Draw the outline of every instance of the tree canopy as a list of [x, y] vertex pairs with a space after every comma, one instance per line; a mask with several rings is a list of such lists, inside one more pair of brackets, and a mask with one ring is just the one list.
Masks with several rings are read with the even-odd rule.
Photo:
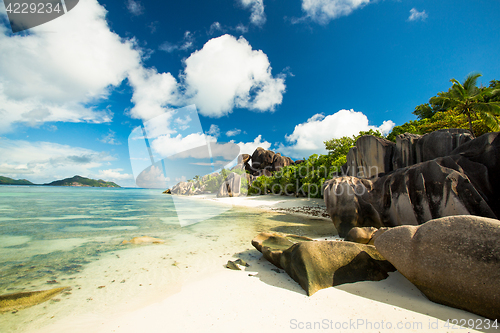
[[[500, 130], [498, 117], [500, 114], [500, 81], [494, 80], [491, 81], [489, 87], [477, 87], [477, 79], [482, 76], [480, 73], [470, 73], [462, 83], [455, 79], [451, 79], [452, 85], [447, 92], [441, 92], [431, 98], [428, 103], [417, 106], [413, 112], [420, 120], [429, 119], [430, 121], [422, 125], [431, 125], [429, 128], [430, 131], [438, 129], [454, 127], [462, 128], [463, 119], [461, 116], [465, 117], [469, 130], [475, 135], [490, 131], [496, 131]], [[439, 114], [441, 112], [448, 113], [447, 115]]]

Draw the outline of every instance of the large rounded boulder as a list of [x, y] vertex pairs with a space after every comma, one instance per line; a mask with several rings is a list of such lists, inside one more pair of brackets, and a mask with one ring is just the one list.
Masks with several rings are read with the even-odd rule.
[[258, 147], [254, 152], [251, 157], [252, 163], [252, 168], [257, 170], [271, 168], [274, 160], [275, 154], [275, 153], [269, 150], [265, 150], [264, 148], [260, 147]]
[[464, 216], [452, 216], [436, 219], [419, 226], [401, 226], [390, 229], [376, 238], [375, 245], [380, 254], [395, 266], [397, 270], [416, 286], [432, 301], [472, 312], [491, 319], [500, 319], [500, 220], [474, 216], [466, 215]]
[[341, 237], [346, 237], [349, 231], [355, 227], [374, 227], [379, 228], [383, 226], [380, 215], [369, 201], [371, 192], [373, 185], [370, 180], [347, 176], [345, 177], [338, 177], [325, 182], [323, 190], [326, 208], [338, 232]]
[[388, 277], [388, 273], [396, 269], [378, 253], [374, 246], [349, 242], [331, 241], [314, 241], [308, 238], [292, 235], [285, 236], [268, 233], [262, 233], [252, 240], [252, 245], [263, 253], [264, 257], [276, 266], [285, 270], [310, 296], [322, 289], [346, 283], [351, 283], [361, 281], [378, 281]]

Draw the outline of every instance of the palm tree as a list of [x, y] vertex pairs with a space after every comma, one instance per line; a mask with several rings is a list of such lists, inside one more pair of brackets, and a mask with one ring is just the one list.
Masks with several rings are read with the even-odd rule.
[[463, 84], [455, 79], [450, 80], [453, 84], [451, 88], [447, 92], [439, 93], [437, 97], [432, 97], [429, 102], [435, 104], [441, 104], [443, 108], [455, 110], [467, 116], [470, 131], [474, 135], [472, 124], [472, 116], [477, 118], [477, 114], [479, 114], [487, 126], [494, 131], [499, 131], [500, 127], [496, 115], [500, 115], [500, 102], [486, 102], [484, 97], [500, 95], [500, 89], [480, 88], [476, 86], [477, 79], [482, 75], [479, 73], [472, 73], [468, 75]]

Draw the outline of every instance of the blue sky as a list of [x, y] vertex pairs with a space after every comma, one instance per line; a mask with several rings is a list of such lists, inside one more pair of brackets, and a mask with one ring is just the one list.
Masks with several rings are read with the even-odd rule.
[[[42, 183], [76, 175], [114, 181], [123, 186], [136, 186], [129, 153], [128, 139], [134, 128], [165, 113], [176, 114], [164, 126], [163, 141], [166, 147], [175, 146], [177, 150], [195, 148], [202, 130], [210, 141], [231, 142], [239, 146], [242, 152], [251, 154], [257, 146], [278, 151], [295, 159], [325, 152], [322, 141], [373, 128], [385, 131], [414, 118], [411, 112], [438, 92], [449, 89], [451, 77], [461, 80], [471, 72], [482, 72], [480, 83], [487, 85], [491, 79], [500, 79], [500, 26], [497, 19], [500, 12], [500, 2], [491, 0], [444, 0], [440, 1], [408, 0], [275, 0], [151, 1], [141, 0], [109, 1], [81, 0], [75, 8], [60, 18], [22, 33], [11, 34], [3, 3], [0, 7], [0, 163], [0, 175]], [[200, 128], [192, 127], [192, 135], [171, 129], [189, 118], [175, 111], [194, 104], [198, 112]]]

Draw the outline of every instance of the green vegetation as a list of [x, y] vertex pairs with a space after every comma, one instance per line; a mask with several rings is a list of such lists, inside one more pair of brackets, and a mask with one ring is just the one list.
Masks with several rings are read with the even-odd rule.
[[[420, 135], [443, 129], [452, 128], [469, 129], [473, 134], [478, 136], [488, 132], [500, 130], [499, 124], [500, 116], [500, 81], [492, 80], [488, 87], [477, 87], [476, 83], [481, 74], [471, 74], [465, 80], [463, 84], [454, 79], [450, 80], [454, 85], [446, 92], [440, 92], [434, 97], [430, 98], [429, 103], [418, 105], [412, 113], [419, 119], [410, 121], [394, 128], [385, 138], [394, 142], [397, 136], [406, 132]], [[322, 197], [321, 189], [325, 180], [331, 179], [334, 174], [341, 174], [341, 168], [346, 162], [346, 158], [349, 151], [355, 145], [358, 138], [364, 135], [373, 135], [379, 137], [383, 137], [380, 132], [371, 130], [366, 132], [361, 132], [356, 136], [333, 139], [324, 142], [329, 155], [312, 155], [299, 165], [286, 166], [271, 176], [261, 176], [252, 183], [248, 193], [255, 195], [268, 193], [290, 195], [301, 195], [313, 197]]]
[[435, 96], [430, 98], [429, 103], [418, 105], [412, 113], [417, 116], [418, 120], [410, 121], [400, 126], [394, 127], [392, 131], [386, 138], [394, 142], [397, 135], [407, 132], [415, 134], [426, 134], [437, 130], [449, 128], [458, 128], [470, 130], [476, 137], [489, 132], [500, 130], [498, 126], [500, 118], [500, 81], [496, 80], [490, 81], [489, 87], [477, 87], [476, 83], [481, 74], [469, 74], [462, 84], [454, 79], [450, 80], [453, 84], [447, 92], [440, 92]]
[[325, 181], [332, 178], [336, 174], [342, 174], [341, 168], [346, 162], [346, 157], [349, 149], [355, 146], [357, 140], [364, 135], [373, 135], [379, 137], [383, 137], [379, 131], [370, 130], [360, 132], [358, 135], [350, 137], [344, 137], [337, 139], [332, 139], [324, 142], [327, 150], [329, 150], [328, 155], [320, 155], [314, 154], [304, 159], [304, 162], [298, 165], [285, 166], [271, 176], [260, 176], [254, 181], [249, 189], [248, 193], [254, 195], [273, 193], [273, 194], [292, 195], [296, 196], [300, 195], [315, 198], [323, 198], [322, 188]]
[[100, 180], [95, 180], [83, 177], [77, 175], [71, 178], [56, 181], [43, 185], [54, 186], [73, 186], [96, 187], [121, 187], [113, 182], [107, 182], [103, 180], [99, 179]]
[[441, 105], [441, 107], [465, 115], [469, 125], [469, 129], [474, 135], [474, 130], [472, 124], [472, 118], [477, 118], [478, 113], [480, 115], [483, 123], [490, 129], [497, 132], [500, 128], [498, 124], [498, 120], [495, 116], [500, 115], [500, 103], [484, 99], [487, 97], [496, 97], [500, 92], [499, 88], [494, 90], [487, 88], [480, 89], [476, 85], [477, 79], [482, 75], [477, 73], [468, 75], [463, 84], [455, 79], [450, 80], [453, 84], [447, 93], [441, 93], [437, 96], [430, 99], [430, 103]]
[[0, 176], [0, 185], [36, 185], [31, 182], [25, 179], [16, 180], [14, 179], [2, 176]]
[[[476, 87], [477, 78], [481, 76], [480, 74], [471, 74], [465, 80], [463, 84], [454, 79], [450, 80], [454, 85], [446, 92], [440, 92], [429, 100], [429, 103], [418, 105], [412, 113], [419, 119], [410, 121], [394, 128], [385, 138], [394, 142], [397, 136], [406, 132], [420, 135], [447, 128], [456, 128], [469, 129], [474, 135], [479, 135], [495, 130], [500, 130], [499, 124], [500, 116], [500, 81], [495, 80], [491, 81], [489, 87]], [[248, 189], [249, 195], [274, 194], [304, 196], [319, 198], [323, 196], [322, 190], [324, 182], [337, 174], [342, 174], [342, 168], [346, 163], [349, 150], [356, 145], [357, 140], [364, 135], [371, 135], [381, 138], [385, 137], [380, 132], [371, 129], [352, 136], [332, 139], [324, 142], [328, 155], [322, 155], [314, 154], [304, 159], [304, 163], [287, 166], [269, 176], [264, 175], [257, 178]], [[230, 173], [245, 174], [246, 170], [236, 169], [231, 171], [224, 169], [217, 175], [211, 175], [205, 176], [202, 182], [207, 191], [216, 192]], [[242, 178], [242, 194], [247, 186], [247, 179]], [[202, 181], [199, 176], [195, 176], [192, 182], [197, 183]]]

